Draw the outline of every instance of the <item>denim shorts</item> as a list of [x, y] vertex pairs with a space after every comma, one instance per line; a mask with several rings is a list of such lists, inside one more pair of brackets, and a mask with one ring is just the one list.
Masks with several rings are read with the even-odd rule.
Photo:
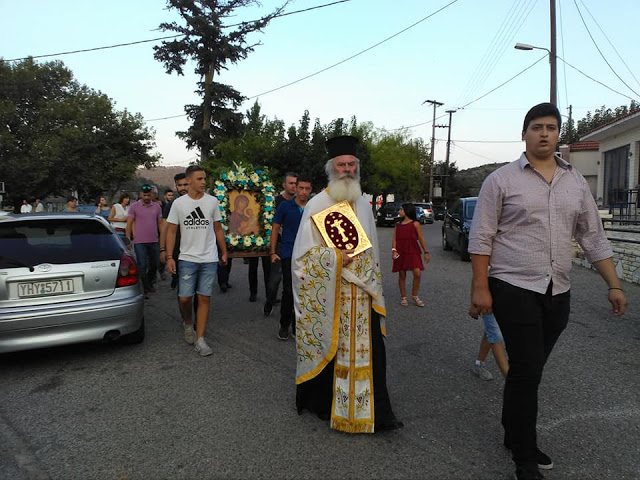
[[217, 271], [217, 262], [203, 263], [198, 263], [179, 260], [178, 271], [178, 297], [193, 297], [195, 293], [208, 297], [212, 296], [214, 284], [216, 279]]
[[499, 343], [503, 343], [503, 337], [499, 326], [493, 314], [488, 314], [486, 315], [482, 315], [482, 319], [484, 324], [484, 327], [487, 338], [488, 343], [492, 344]]

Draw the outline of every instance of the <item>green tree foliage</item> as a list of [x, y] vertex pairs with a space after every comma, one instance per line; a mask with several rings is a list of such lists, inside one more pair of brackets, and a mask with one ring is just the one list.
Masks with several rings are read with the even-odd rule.
[[45, 197], [51, 194], [64, 195], [75, 189], [81, 198], [91, 200], [103, 193], [116, 188], [119, 183], [131, 177], [138, 166], [152, 167], [159, 158], [150, 151], [154, 148], [153, 131], [145, 127], [141, 115], [115, 110], [113, 102], [105, 95], [75, 81], [71, 72], [60, 61], [38, 64], [30, 59], [13, 64], [0, 61], [0, 150], [1, 180], [5, 182], [10, 200], [16, 203], [20, 198]]
[[423, 142], [411, 140], [406, 134], [379, 132], [371, 122], [358, 123], [354, 116], [349, 120], [338, 118], [323, 126], [318, 118], [312, 124], [309, 112], [305, 111], [297, 124], [286, 128], [281, 120], [268, 118], [261, 113], [260, 105], [256, 102], [245, 114], [241, 137], [225, 141], [215, 147], [215, 161], [205, 162], [205, 167], [215, 175], [219, 170], [219, 165], [231, 166], [233, 162], [241, 162], [268, 168], [277, 184], [287, 171], [294, 171], [311, 179], [316, 192], [327, 184], [325, 165], [328, 160], [325, 147], [326, 139], [336, 135], [353, 135], [360, 139], [357, 156], [360, 160], [360, 167], [363, 190], [373, 194], [394, 193], [398, 199], [417, 200], [423, 199], [427, 189], [421, 172], [427, 150]]
[[633, 99], [629, 106], [625, 105], [620, 106], [614, 109], [608, 108], [604, 105], [594, 111], [593, 115], [589, 110], [583, 119], [578, 120], [577, 127], [573, 121], [564, 123], [561, 131], [560, 144], [570, 144], [579, 141], [580, 137], [585, 134], [636, 111], [640, 110], [640, 104]]
[[168, 0], [168, 10], [178, 10], [184, 23], [173, 22], [160, 24], [159, 30], [175, 32], [182, 35], [177, 39], [165, 42], [160, 46], [154, 47], [154, 58], [162, 63], [168, 73], [184, 74], [184, 68], [188, 60], [195, 61], [195, 72], [200, 78], [196, 92], [202, 99], [202, 105], [185, 105], [185, 111], [193, 123], [186, 132], [177, 132], [178, 137], [184, 140], [189, 148], [198, 148], [201, 153], [201, 162], [204, 163], [215, 146], [240, 134], [242, 118], [237, 110], [245, 98], [231, 86], [214, 81], [214, 75], [217, 75], [230, 64], [234, 64], [246, 58], [256, 45], [247, 44], [246, 38], [250, 33], [262, 30], [273, 18], [281, 13], [288, 2], [277, 8], [270, 14], [254, 21], [243, 22], [233, 30], [225, 28], [224, 21], [233, 16], [236, 9], [260, 4], [255, 0]]

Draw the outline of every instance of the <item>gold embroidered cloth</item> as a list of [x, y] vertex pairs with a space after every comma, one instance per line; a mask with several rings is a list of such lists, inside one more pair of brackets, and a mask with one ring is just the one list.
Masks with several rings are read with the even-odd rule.
[[343, 269], [341, 250], [324, 246], [323, 240], [309, 216], [336, 203], [323, 191], [308, 203], [302, 218], [292, 256], [292, 274], [296, 320], [297, 370], [296, 383], [300, 384], [315, 377], [334, 359], [334, 392], [330, 427], [347, 432], [373, 432], [374, 424], [373, 382], [371, 344], [371, 308], [381, 314], [381, 330], [385, 334], [383, 317], [386, 313], [382, 291], [375, 224], [368, 202], [363, 198], [356, 203], [354, 210], [373, 247], [354, 257], [354, 261]]

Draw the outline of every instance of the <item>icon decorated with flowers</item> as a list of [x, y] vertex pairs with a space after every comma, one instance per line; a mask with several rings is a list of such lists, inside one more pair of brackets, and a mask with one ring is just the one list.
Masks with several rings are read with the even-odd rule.
[[219, 201], [222, 219], [221, 223], [229, 252], [253, 252], [268, 251], [273, 219], [275, 212], [275, 189], [265, 170], [255, 169], [250, 166], [234, 163], [234, 169], [222, 173], [219, 179], [215, 181], [212, 193]]

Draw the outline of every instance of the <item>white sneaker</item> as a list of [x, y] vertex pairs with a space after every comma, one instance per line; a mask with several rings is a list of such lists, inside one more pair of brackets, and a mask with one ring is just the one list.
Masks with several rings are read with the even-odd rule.
[[193, 329], [193, 325], [191, 324], [184, 324], [184, 337], [185, 341], [189, 344], [194, 344], [195, 338], [195, 333]]
[[488, 381], [492, 380], [493, 376], [491, 372], [484, 366], [484, 362], [474, 362], [472, 368], [472, 372], [476, 375], [483, 380]]
[[213, 353], [212, 349], [208, 346], [204, 338], [205, 337], [200, 337], [200, 338], [196, 340], [194, 349], [199, 355], [204, 356], [208, 356], [213, 354]]

